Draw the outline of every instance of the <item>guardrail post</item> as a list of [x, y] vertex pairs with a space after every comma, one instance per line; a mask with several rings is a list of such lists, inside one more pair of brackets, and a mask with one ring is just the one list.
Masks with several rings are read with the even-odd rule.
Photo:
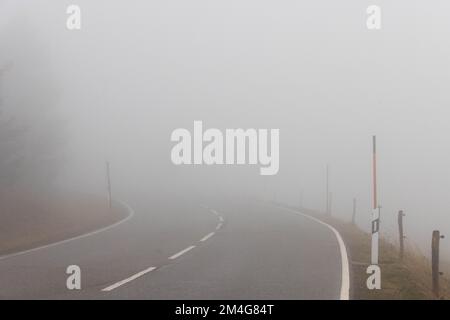
[[432, 234], [432, 290], [434, 294], [438, 299], [440, 294], [439, 281], [439, 276], [443, 273], [439, 272], [439, 249], [440, 239], [444, 238], [444, 236], [440, 235], [440, 231], [436, 230], [434, 230]]
[[400, 248], [399, 255], [400, 260], [403, 260], [404, 254], [404, 240], [405, 236], [404, 235], [403, 222], [403, 218], [405, 215], [402, 209], [398, 213], [398, 219], [399, 237], [399, 244]]

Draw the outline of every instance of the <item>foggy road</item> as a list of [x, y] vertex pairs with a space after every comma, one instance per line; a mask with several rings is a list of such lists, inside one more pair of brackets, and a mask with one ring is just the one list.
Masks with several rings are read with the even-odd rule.
[[[157, 299], [278, 300], [295, 299], [414, 300], [450, 299], [450, 205], [447, 199], [450, 192], [450, 89], [450, 47], [445, 40], [450, 32], [449, 1], [381, 1], [377, 4], [356, 1], [156, 1], [112, 1], [0, 0], [0, 294], [0, 299]], [[113, 198], [129, 214], [125, 220], [120, 210], [110, 210]], [[1, 254], [49, 243], [42, 247], [5, 256]]]
[[[348, 299], [348, 266], [344, 265], [342, 254], [336, 235], [325, 225], [299, 214], [267, 204], [244, 202], [230, 203], [205, 206], [187, 203], [147, 203], [143, 200], [131, 204], [135, 213], [131, 218], [107, 230], [52, 246], [9, 257], [0, 258], [0, 299], [31, 299], [215, 299]], [[73, 264], [80, 266], [82, 290], [67, 290], [66, 285], [66, 267]]]

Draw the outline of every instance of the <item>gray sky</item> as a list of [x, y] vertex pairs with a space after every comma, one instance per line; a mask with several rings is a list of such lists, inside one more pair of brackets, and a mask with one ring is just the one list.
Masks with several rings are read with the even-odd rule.
[[[279, 199], [296, 204], [301, 189], [306, 206], [323, 209], [324, 205], [326, 163], [330, 164], [334, 212], [345, 218], [350, 218], [352, 197], [358, 198], [358, 223], [364, 227], [369, 225], [371, 185], [371, 135], [377, 134], [379, 157], [379, 190], [384, 230], [395, 235], [396, 211], [405, 209], [408, 236], [427, 250], [433, 228], [439, 228], [445, 235], [450, 232], [449, 194], [450, 190], [450, 127], [448, 123], [450, 95], [447, 85], [450, 79], [450, 47], [446, 41], [450, 27], [448, 1], [376, 1], [382, 10], [382, 30], [367, 31], [365, 9], [373, 2], [355, 1], [281, 1], [242, 0], [212, 1], [203, 0], [145, 1], [19, 1], [0, 0], [0, 39], [7, 47], [0, 56], [0, 63], [13, 59], [19, 67], [33, 57], [34, 52], [19, 52], [23, 44], [17, 36], [25, 31], [37, 44], [57, 85], [58, 105], [68, 131], [67, 149], [70, 155], [61, 179], [62, 184], [102, 188], [103, 161], [110, 159], [120, 190], [136, 187], [155, 192], [240, 192], [271, 196], [276, 188]], [[170, 133], [179, 126], [192, 130], [193, 120], [201, 120], [207, 128], [280, 128], [280, 170], [277, 176], [261, 177], [256, 166], [175, 167], [170, 160]], [[82, 9], [82, 30], [67, 31], [65, 7], [73, 2]], [[12, 83], [4, 88], [10, 93], [19, 90]], [[444, 250], [450, 255], [450, 247], [443, 243]]]

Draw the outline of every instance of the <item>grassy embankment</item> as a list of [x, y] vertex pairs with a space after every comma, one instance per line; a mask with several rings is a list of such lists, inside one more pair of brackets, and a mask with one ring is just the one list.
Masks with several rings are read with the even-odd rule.
[[0, 195], [0, 255], [3, 255], [29, 249], [80, 235], [109, 225], [124, 218], [128, 214], [121, 208], [114, 208], [110, 210], [105, 199], [87, 195], [70, 195], [58, 193], [45, 193], [33, 191], [17, 190], [1, 190]]
[[[407, 247], [406, 246], [403, 260], [399, 260], [399, 251], [397, 247], [382, 238], [380, 240], [380, 247], [379, 251], [382, 276], [381, 283], [382, 287], [381, 290], [367, 290], [366, 283], [367, 278], [366, 269], [370, 261], [370, 246], [371, 238], [369, 233], [363, 231], [353, 224], [344, 222], [335, 218], [328, 217], [318, 211], [302, 208], [302, 212], [316, 217], [334, 226], [341, 234], [345, 242], [348, 249], [351, 261], [352, 283], [352, 299], [361, 299], [436, 299], [431, 290], [431, 261], [417, 250]], [[440, 282], [441, 294], [440, 299], [450, 299], [450, 281], [445, 274], [440, 277]], [[441, 262], [441, 270], [445, 270], [447, 267], [444, 262]]]

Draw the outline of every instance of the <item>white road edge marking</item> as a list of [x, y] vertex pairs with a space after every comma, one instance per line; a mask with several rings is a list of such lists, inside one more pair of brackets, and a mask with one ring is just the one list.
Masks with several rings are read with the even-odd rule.
[[220, 223], [221, 222], [225, 221], [224, 220], [222, 216], [219, 216]]
[[171, 260], [173, 260], [184, 254], [189, 251], [196, 247], [197, 246], [193, 245], [175, 254], [168, 258]]
[[103, 289], [101, 290], [104, 291], [111, 291], [121, 286], [138, 278], [156, 269], [156, 267], [151, 267], [135, 274], [130, 277], [120, 281], [114, 284]]
[[99, 233], [113, 228], [127, 221], [133, 217], [135, 213], [133, 209], [125, 202], [120, 200], [114, 200], [123, 205], [127, 209], [128, 213], [127, 217], [113, 224], [94, 231], [70, 238], [56, 242], [41, 246], [13, 253], [0, 256], [0, 260], [6, 259], [29, 253], [43, 249], [48, 248], [59, 245], [86, 237], [94, 235]]
[[220, 223], [216, 226], [216, 230], [218, 230], [222, 227], [222, 223]]
[[201, 239], [200, 241], [203, 242], [210, 238], [211, 237], [216, 233], [214, 232], [212, 232], [210, 233]]
[[341, 258], [342, 268], [341, 281], [340, 300], [349, 300], [350, 292], [349, 294], [350, 288], [350, 283], [349, 264], [347, 250], [344, 242], [339, 232], [332, 226], [318, 219], [311, 216], [292, 209], [283, 207], [278, 207], [298, 214], [299, 214], [314, 221], [327, 227], [333, 232], [336, 238], [339, 245]]

